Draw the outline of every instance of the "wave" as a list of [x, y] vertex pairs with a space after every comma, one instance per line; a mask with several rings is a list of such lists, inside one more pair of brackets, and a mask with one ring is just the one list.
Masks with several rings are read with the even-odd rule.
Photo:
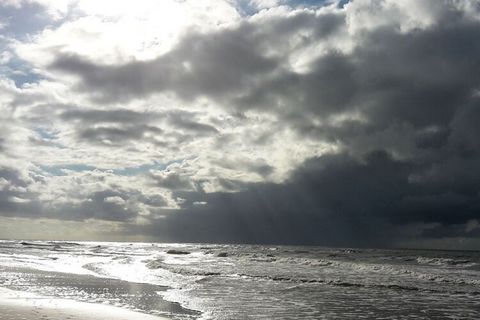
[[145, 265], [150, 269], [163, 269], [169, 271], [173, 273], [179, 274], [187, 276], [218, 276], [225, 275], [218, 271], [213, 271], [194, 269], [181, 267], [177, 265], [173, 265], [164, 263], [162, 259], [149, 261]]
[[455, 266], [460, 265], [464, 266], [469, 265], [476, 265], [473, 261], [466, 259], [439, 258], [435, 257], [432, 258], [419, 256], [416, 260], [418, 264], [422, 264], [440, 266]]
[[293, 277], [271, 276], [261, 276], [244, 274], [240, 274], [239, 276], [253, 278], [257, 279], [260, 278], [268, 280], [304, 284], [322, 284], [339, 287], [345, 287], [368, 288], [387, 289], [403, 291], [417, 291], [433, 293], [465, 294], [476, 295], [480, 295], [480, 291], [472, 290], [450, 290], [444, 289], [428, 288], [417, 286], [412, 286], [397, 284], [384, 284], [368, 283], [352, 282], [335, 279], [319, 279], [299, 278]]
[[[282, 274], [271, 275], [267, 274], [237, 273], [232, 273], [227, 270], [221, 271], [215, 270], [215, 271], [197, 268], [193, 268], [189, 266], [169, 264], [165, 263], [162, 259], [149, 261], [146, 265], [149, 269], [163, 269], [173, 273], [185, 276], [201, 276], [197, 281], [205, 281], [205, 277], [212, 277], [219, 276], [227, 278], [238, 278], [269, 281], [286, 282], [296, 284], [321, 284], [339, 287], [351, 287], [377, 289], [386, 289], [400, 291], [419, 291], [433, 293], [466, 294], [475, 295], [480, 295], [480, 291], [474, 289], [470, 286], [476, 287], [480, 284], [480, 280], [476, 279], [448, 278], [440, 275], [423, 273], [405, 269], [395, 269], [388, 266], [365, 265], [355, 264], [356, 271], [365, 271], [371, 275], [372, 270], [387, 272], [394, 276], [397, 275], [408, 276], [408, 284], [403, 283], [405, 278], [399, 277], [389, 283], [379, 283], [374, 281], [382, 281], [382, 280], [362, 278], [360, 273], [358, 276], [363, 279], [358, 281], [352, 280], [343, 280], [340, 278], [331, 279], [314, 277], [304, 277], [297, 275]], [[319, 264], [330, 266], [333, 265], [328, 261], [323, 261]], [[439, 284], [440, 283], [447, 285], [440, 288], [431, 284]], [[348, 266], [353, 267], [353, 264], [343, 264], [343, 267]], [[415, 278], [424, 281], [418, 282], [415, 284]]]

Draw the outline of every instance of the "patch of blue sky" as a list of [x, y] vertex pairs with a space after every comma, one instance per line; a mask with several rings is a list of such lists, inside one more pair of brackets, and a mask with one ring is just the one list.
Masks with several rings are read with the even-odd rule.
[[56, 134], [53, 132], [43, 128], [37, 128], [33, 130], [42, 138], [42, 139], [50, 141], [56, 139]]
[[17, 88], [21, 88], [23, 85], [37, 83], [44, 78], [39, 74], [33, 71], [32, 66], [24, 60], [20, 59], [11, 51], [4, 45], [0, 44], [0, 52], [8, 52], [9, 58], [4, 60], [0, 67], [0, 73], [2, 77], [7, 78], [13, 81]]
[[177, 159], [179, 160], [174, 160], [164, 163], [159, 162], [157, 161], [153, 161], [152, 163], [140, 165], [141, 166], [131, 167], [127, 167], [119, 169], [112, 170], [114, 174], [125, 176], [133, 176], [145, 173], [151, 170], [164, 170], [169, 166], [172, 164], [178, 163], [182, 163], [182, 162], [187, 159]]
[[145, 173], [151, 170], [163, 170], [167, 168], [170, 163], [162, 163], [155, 161], [153, 163], [145, 164], [139, 166], [127, 167], [119, 169], [115, 169], [111, 171], [116, 175], [127, 176], [133, 176]]
[[236, 3], [236, 5], [237, 9], [242, 16], [251, 16], [255, 14], [259, 11], [257, 7], [255, 5], [254, 6], [250, 0], [237, 0]]
[[[282, 5], [286, 5], [292, 7], [318, 7], [326, 5], [333, 3], [337, 3], [340, 8], [347, 4], [351, 0], [281, 0], [277, 2]], [[237, 0], [237, 5], [239, 10], [242, 15], [246, 16], [250, 16], [256, 14], [259, 10], [258, 6], [255, 5], [255, 1], [249, 0]]]
[[50, 166], [40, 165], [39, 168], [44, 172], [52, 176], [63, 176], [67, 175], [67, 171], [81, 172], [88, 171], [92, 171], [96, 169], [96, 167], [87, 165], [79, 164], [67, 164], [65, 165], [56, 165]]
[[45, 13], [45, 9], [37, 3], [24, 2], [20, 8], [18, 8], [11, 6], [0, 5], [0, 19], [3, 23], [2, 33], [4, 37], [13, 38], [17, 40], [23, 40], [30, 35], [38, 32], [42, 30], [47, 26], [52, 24], [52, 22], [48, 15]]
[[51, 16], [47, 11], [47, 8], [39, 3], [34, 1], [24, 1], [20, 7], [10, 6], [2, 4], [0, 0], [0, 21], [3, 25], [2, 30], [3, 37], [13, 38], [19, 41], [28, 40], [33, 35], [42, 31], [47, 28], [54, 28], [64, 23], [74, 15], [72, 10], [74, 4], [70, 5], [62, 18], [57, 16], [53, 20]]
[[349, 0], [285, 0], [286, 4], [291, 6], [294, 7], [318, 7], [331, 4], [336, 2], [338, 7], [342, 7], [349, 2], [351, 1]]
[[16, 87], [19, 88], [23, 87], [26, 84], [31, 84], [38, 83], [41, 79], [42, 81], [43, 77], [35, 73], [31, 72], [12, 72], [9, 74], [9, 78], [14, 82]]
[[34, 71], [32, 67], [25, 61], [17, 57], [12, 50], [8, 47], [12, 41], [28, 41], [31, 37], [47, 28], [58, 26], [68, 18], [68, 15], [62, 19], [52, 20], [44, 7], [38, 3], [26, 1], [22, 3], [21, 7], [10, 6], [0, 3], [0, 22], [1, 26], [0, 49], [0, 53], [6, 51], [10, 52], [11, 58], [0, 67], [1, 75], [14, 81], [15, 85], [20, 88], [25, 84], [35, 83], [39, 82], [43, 77]]
[[151, 170], [164, 170], [172, 164], [177, 163], [182, 163], [185, 159], [178, 159], [163, 163], [157, 161], [153, 161], [152, 163], [143, 164], [138, 166], [134, 166], [117, 169], [99, 168], [94, 166], [82, 164], [75, 164], [55, 165], [49, 166], [43, 165], [39, 165], [39, 168], [45, 173], [52, 176], [64, 176], [68, 174], [67, 170], [68, 171], [81, 172], [97, 170], [97, 171], [110, 172], [116, 175], [123, 176], [134, 176], [143, 174], [148, 172]]
[[54, 147], [60, 149], [65, 149], [66, 147], [60, 143], [58, 142], [56, 133], [53, 132], [43, 128], [36, 128], [34, 130], [41, 139], [41, 142], [51, 147]]

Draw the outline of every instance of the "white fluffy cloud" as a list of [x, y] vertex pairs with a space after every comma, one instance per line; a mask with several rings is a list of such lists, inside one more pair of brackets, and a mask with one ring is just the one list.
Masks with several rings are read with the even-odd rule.
[[173, 0], [159, 1], [147, 0], [133, 1], [92, 1], [88, 0], [72, 1], [64, 1], [38, 0], [49, 12], [55, 12], [61, 16], [62, 22], [45, 28], [32, 35], [31, 41], [17, 43], [16, 52], [22, 58], [40, 66], [48, 64], [58, 53], [71, 54], [78, 54], [102, 62], [113, 64], [133, 59], [142, 60], [152, 59], [172, 48], [182, 34], [190, 30], [207, 31], [233, 23], [239, 19], [239, 15], [227, 1], [203, 1], [201, 4], [195, 1], [177, 1]]

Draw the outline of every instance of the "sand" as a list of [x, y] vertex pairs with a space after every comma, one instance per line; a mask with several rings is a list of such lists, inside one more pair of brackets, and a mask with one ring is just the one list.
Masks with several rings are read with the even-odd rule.
[[148, 315], [108, 305], [78, 302], [64, 299], [54, 299], [37, 297], [32, 295], [28, 296], [9, 290], [0, 289], [0, 319], [3, 320], [108, 320], [167, 320], [167, 318]]

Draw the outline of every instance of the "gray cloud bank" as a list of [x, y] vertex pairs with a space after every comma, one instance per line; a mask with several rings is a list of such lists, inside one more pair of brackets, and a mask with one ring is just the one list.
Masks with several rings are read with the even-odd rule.
[[193, 192], [179, 192], [178, 194], [187, 200], [179, 213], [172, 215], [152, 226], [151, 232], [167, 239], [174, 238], [192, 242], [201, 241], [269, 243], [284, 243], [350, 246], [392, 246], [410, 237], [418, 239], [429, 237], [440, 238], [453, 235], [475, 239], [480, 234], [480, 230], [467, 228], [467, 223], [478, 218], [480, 199], [478, 192], [478, 182], [480, 171], [470, 172], [471, 177], [452, 182], [450, 172], [438, 173], [427, 179], [414, 179], [432, 168], [427, 164], [395, 160], [384, 151], [375, 151], [358, 160], [347, 154], [330, 155], [308, 160], [293, 173], [289, 181], [284, 184], [254, 184], [245, 186], [244, 191], [236, 193], [217, 193], [201, 194]]
[[[406, 28], [406, 20], [414, 15], [415, 5], [403, 8], [404, 17], [385, 23], [375, 23], [383, 13], [379, 1], [353, 1], [344, 8], [319, 11], [307, 10], [247, 19], [235, 26], [208, 33], [189, 33], [168, 53], [150, 61], [135, 61], [119, 65], [98, 64], [78, 55], [59, 55], [49, 67], [50, 72], [74, 75], [78, 80], [76, 90], [90, 95], [93, 103], [116, 104], [162, 93], [172, 93], [186, 104], [205, 97], [216, 103], [227, 112], [255, 112], [272, 117], [283, 127], [293, 131], [300, 141], [319, 141], [337, 145], [339, 152], [307, 159], [282, 183], [261, 182], [249, 183], [219, 178], [227, 191], [231, 185], [236, 192], [204, 192], [201, 182], [174, 174], [148, 175], [153, 184], [170, 190], [174, 198], [183, 199], [173, 213], [164, 213], [162, 198], [156, 207], [143, 195], [107, 190], [92, 195], [80, 208], [58, 207], [65, 215], [88, 218], [93, 212], [101, 219], [131, 221], [136, 215], [134, 209], [121, 210], [118, 201], [134, 200], [151, 206], [150, 225], [131, 226], [128, 232], [150, 234], [163, 241], [283, 243], [353, 246], [391, 246], [436, 243], [450, 247], [462, 247], [461, 241], [467, 241], [473, 247], [479, 246], [480, 188], [480, 7], [473, 1], [422, 1], [431, 5], [430, 23]], [[142, 138], [147, 131], [161, 136], [163, 130], [149, 123], [160, 115], [140, 114], [127, 110], [110, 114], [106, 111], [87, 112], [67, 111], [60, 116], [66, 121], [79, 121], [78, 138], [85, 140], [134, 141]], [[11, 199], [23, 197], [12, 186], [25, 187], [27, 183], [5, 168], [0, 174], [6, 185], [0, 193], [1, 212], [35, 212], [26, 204]], [[220, 132], [215, 126], [194, 120], [192, 115], [171, 113], [167, 122], [182, 131], [214, 136]], [[292, 66], [292, 57], [314, 46], [303, 71]], [[349, 18], [364, 14], [373, 26], [367, 27]], [[90, 126], [102, 122], [125, 123], [121, 128]], [[269, 166], [262, 166], [266, 176], [274, 170]], [[236, 152], [224, 144], [224, 152]], [[345, 42], [346, 49], [333, 46]], [[109, 197], [115, 197], [116, 201], [105, 201]]]

